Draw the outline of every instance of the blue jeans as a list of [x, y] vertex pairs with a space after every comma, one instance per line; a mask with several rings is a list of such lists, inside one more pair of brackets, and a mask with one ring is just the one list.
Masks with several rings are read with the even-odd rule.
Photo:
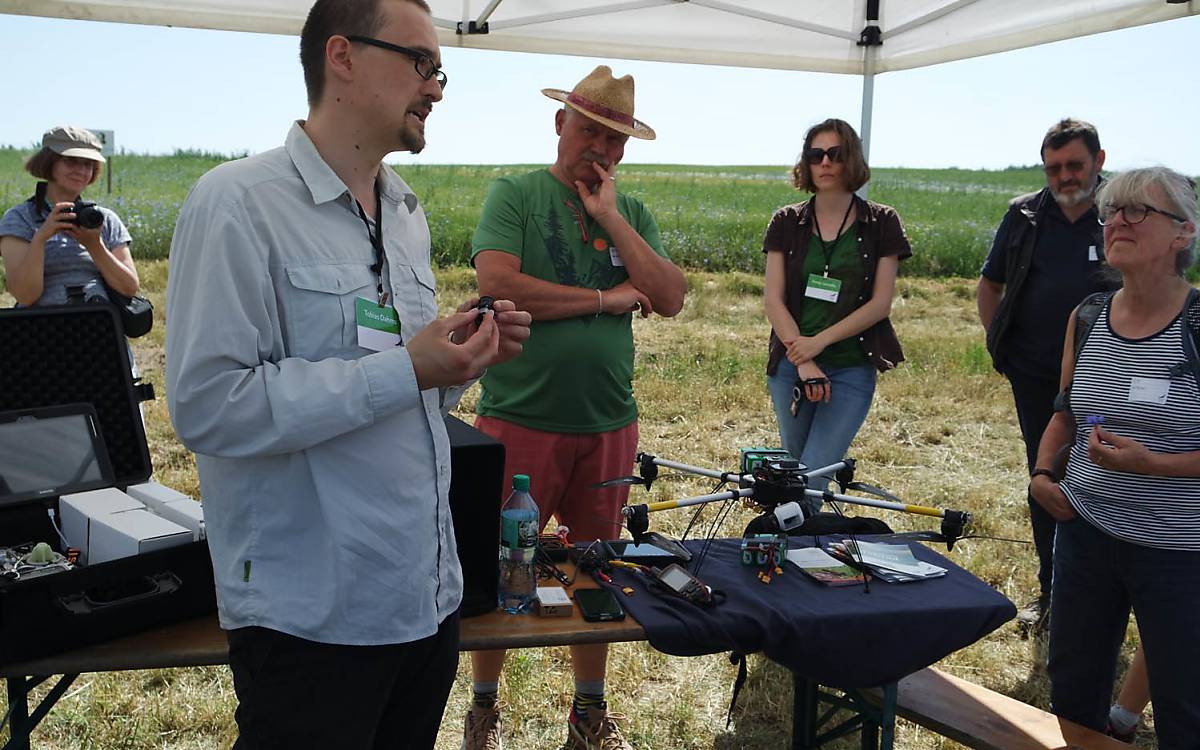
[[1159, 750], [1175, 750], [1200, 747], [1200, 701], [1196, 700], [1200, 668], [1200, 553], [1147, 547], [1118, 540], [1080, 518], [1058, 525], [1055, 543], [1050, 625], [1049, 664], [1052, 710], [1058, 715], [1097, 730], [1103, 730], [1113, 695], [1117, 659], [1124, 638], [1130, 607], [1135, 613], [1147, 663]]
[[[876, 386], [876, 369], [870, 365], [822, 368], [831, 383], [831, 396], [828, 403], [802, 402], [795, 418], [790, 413], [792, 390], [797, 378], [797, 368], [785, 358], [780, 362], [775, 375], [768, 377], [768, 386], [777, 420], [783, 449], [810, 469], [817, 469], [842, 460], [868, 413]], [[820, 498], [808, 498], [808, 511], [815, 513], [821, 509]], [[823, 490], [829, 481], [825, 479], [813, 479], [812, 489]]]

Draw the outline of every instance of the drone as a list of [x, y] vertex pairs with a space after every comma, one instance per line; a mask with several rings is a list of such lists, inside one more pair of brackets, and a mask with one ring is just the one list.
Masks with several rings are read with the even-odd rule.
[[[636, 455], [638, 474], [609, 480], [599, 486], [642, 485], [648, 490], [657, 478], [660, 467], [736, 484], [737, 488], [695, 497], [626, 506], [621, 510], [628, 530], [637, 544], [649, 533], [649, 513], [721, 501], [742, 500], [761, 512], [746, 529], [746, 535], [761, 533], [786, 533], [800, 527], [811, 514], [804, 502], [807, 498], [819, 498], [825, 502], [840, 502], [941, 519], [941, 533], [917, 532], [912, 537], [945, 542], [949, 551], [968, 531], [973, 519], [969, 512], [908, 504], [886, 491], [854, 480], [856, 464], [851, 457], [812, 471], [793, 458], [771, 457], [759, 461], [747, 472], [726, 472], [688, 465], [641, 452]], [[853, 490], [874, 495], [870, 497], [813, 489], [810, 485], [815, 478], [832, 478], [842, 490]]]

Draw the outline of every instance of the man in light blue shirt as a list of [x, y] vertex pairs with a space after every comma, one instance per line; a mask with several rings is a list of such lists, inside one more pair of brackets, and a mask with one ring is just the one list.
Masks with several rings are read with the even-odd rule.
[[301, 35], [301, 57], [311, 106], [308, 119], [294, 124], [282, 148], [217, 167], [201, 179], [182, 208], [172, 244], [168, 290], [167, 391], [172, 419], [182, 442], [196, 452], [222, 625], [229, 632], [231, 665], [238, 699], [239, 748], [432, 748], [457, 663], [457, 616], [462, 584], [448, 502], [451, 453], [441, 414], [485, 367], [515, 357], [528, 333], [529, 315], [500, 299], [477, 327], [473, 299], [448, 318], [438, 319], [426, 216], [408, 185], [380, 161], [389, 151], [421, 151], [426, 120], [445, 87], [436, 35], [424, 0], [317, 0]]

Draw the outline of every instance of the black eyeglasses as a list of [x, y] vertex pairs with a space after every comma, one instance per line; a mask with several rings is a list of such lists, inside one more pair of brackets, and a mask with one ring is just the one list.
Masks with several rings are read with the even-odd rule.
[[436, 79], [440, 87], [444, 90], [447, 84], [447, 76], [431, 57], [425, 52], [400, 46], [378, 39], [356, 35], [347, 36], [349, 41], [361, 43], [399, 53], [407, 56], [414, 60], [414, 65], [417, 73], [425, 80]]
[[827, 155], [832, 162], [840, 162], [842, 154], [840, 145], [825, 149], [814, 147], [809, 148], [804, 151], [804, 157], [807, 163], [811, 165], [819, 165]]
[[1098, 218], [1099, 224], [1107, 226], [1114, 221], [1118, 213], [1123, 214], [1126, 222], [1133, 225], [1142, 223], [1150, 213], [1157, 213], [1181, 223], [1186, 222], [1185, 218], [1173, 213], [1149, 205], [1136, 203], [1123, 206], [1103, 205], [1099, 207]]
[[1075, 160], [1071, 160], [1063, 164], [1057, 163], [1044, 165], [1043, 170], [1046, 175], [1050, 177], [1056, 177], [1064, 168], [1071, 173], [1077, 173], [1082, 171], [1086, 165], [1085, 161]]

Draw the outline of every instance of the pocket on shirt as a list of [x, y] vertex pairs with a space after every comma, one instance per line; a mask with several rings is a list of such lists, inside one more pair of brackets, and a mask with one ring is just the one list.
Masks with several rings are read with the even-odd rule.
[[357, 331], [354, 299], [361, 296], [372, 300], [376, 292], [376, 278], [369, 268], [360, 263], [289, 266], [285, 269], [287, 281], [284, 298], [289, 355], [316, 360], [350, 349], [356, 349]]
[[422, 327], [437, 317], [436, 282], [432, 270], [426, 266], [397, 266], [394, 272], [396, 278], [398, 290], [396, 301], [396, 307], [402, 321], [407, 324]]

